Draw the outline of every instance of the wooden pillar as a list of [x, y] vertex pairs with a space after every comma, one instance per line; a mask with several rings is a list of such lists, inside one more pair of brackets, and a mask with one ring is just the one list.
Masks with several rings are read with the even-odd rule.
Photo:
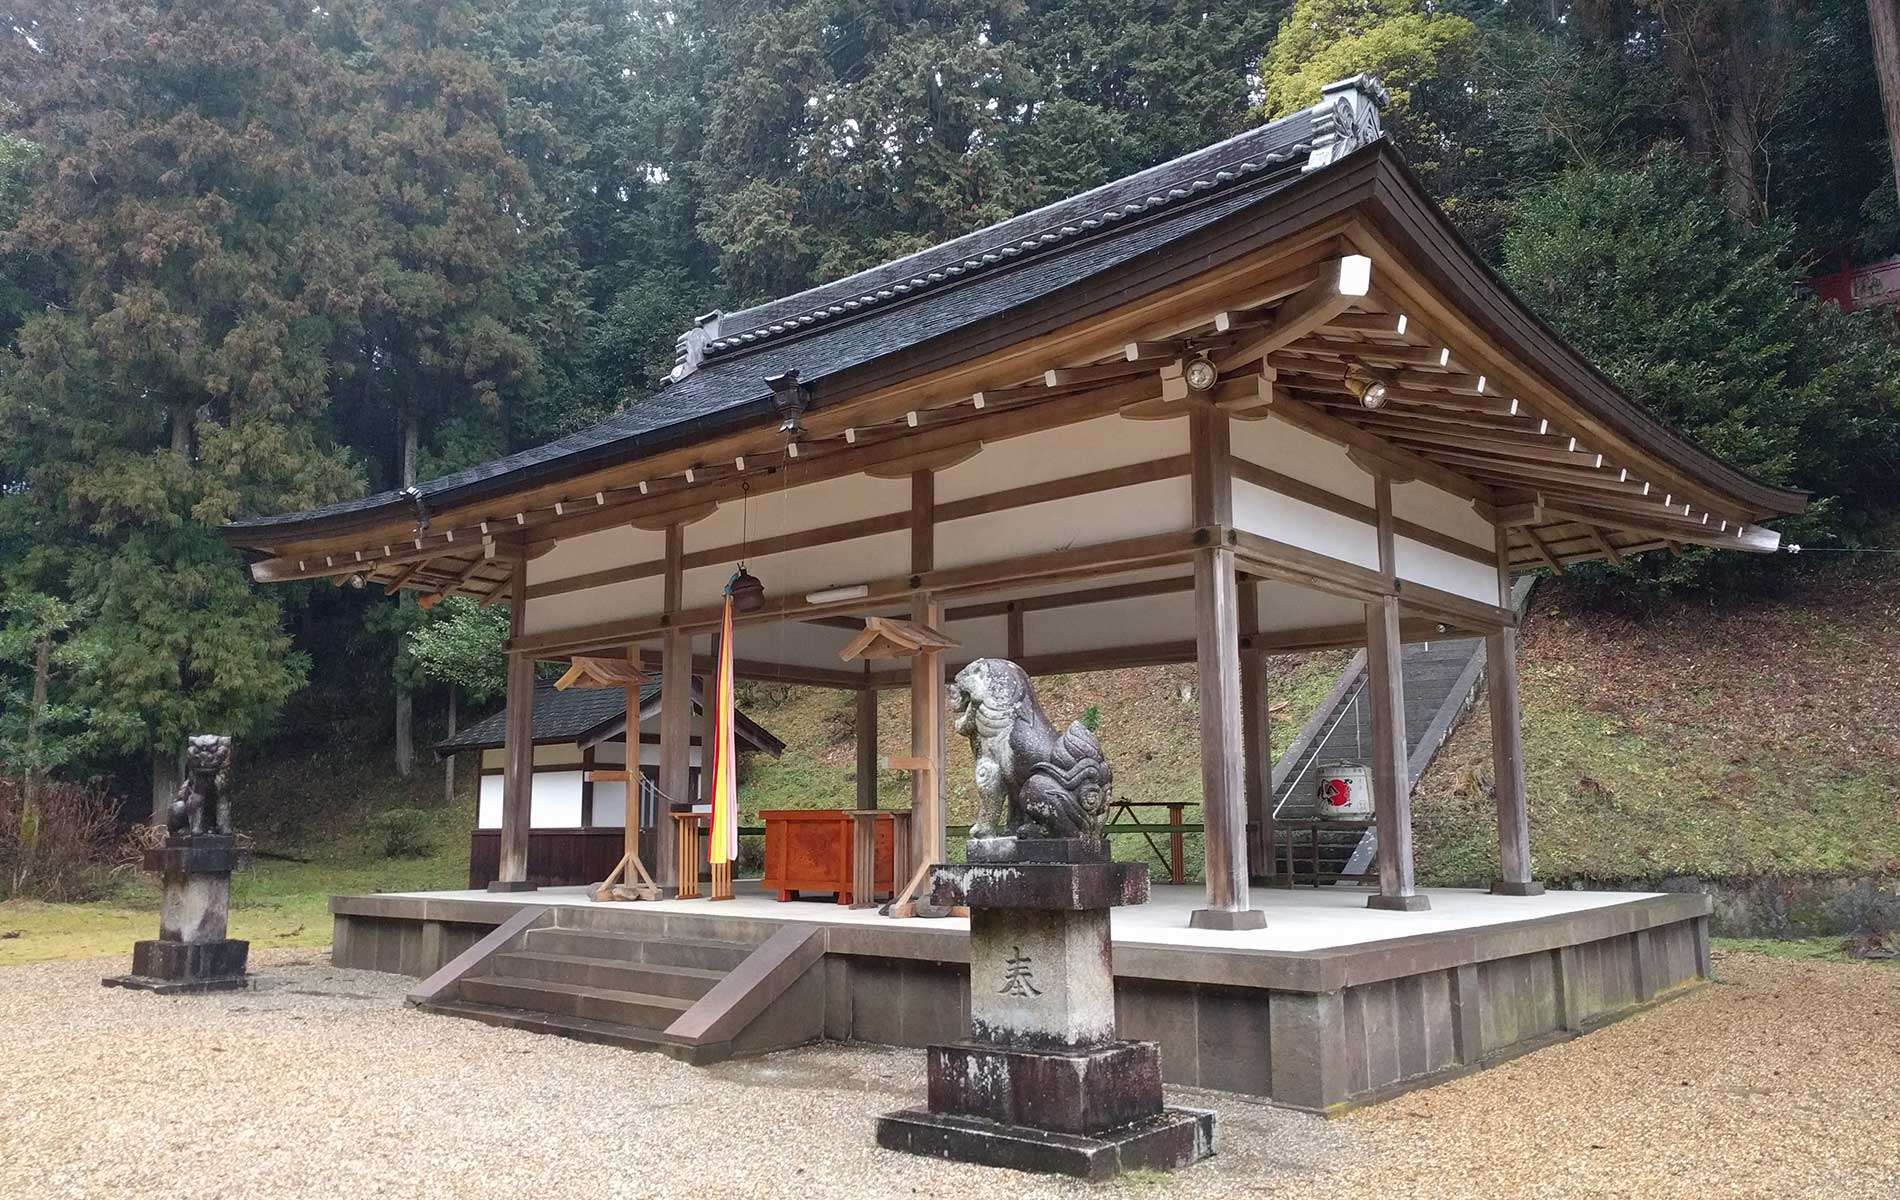
[[[1494, 786], [1498, 826], [1500, 872], [1491, 889], [1493, 894], [1520, 896], [1542, 895], [1544, 887], [1532, 879], [1526, 804], [1516, 652], [1517, 629], [1504, 627], [1487, 635], [1486, 656], [1487, 691], [1493, 737]], [[1512, 603], [1507, 531], [1501, 527], [1496, 532], [1500, 606], [1510, 610]]]
[[[1272, 760], [1265, 652], [1244, 648], [1240, 654], [1240, 695], [1244, 768], [1243, 788], [1246, 800], [1248, 876], [1253, 880], [1270, 879], [1274, 874], [1272, 812]], [[1256, 582], [1248, 579], [1240, 584], [1240, 629], [1243, 639], [1259, 634]]]
[[877, 724], [878, 713], [877, 692], [867, 684], [856, 691], [855, 731], [856, 753], [856, 809], [869, 810], [878, 808], [877, 779], [877, 761], [878, 757]]
[[[641, 685], [636, 683], [623, 688], [626, 722], [624, 738], [623, 768], [626, 773], [625, 798], [623, 809], [623, 853], [631, 858], [645, 862], [641, 844], [642, 832], [640, 808], [640, 794], [643, 777], [641, 758]], [[638, 672], [643, 662], [638, 644], [630, 644], [625, 652], [628, 662]]]
[[1264, 927], [1265, 914], [1250, 907], [1246, 843], [1246, 806], [1241, 708], [1238, 599], [1234, 552], [1223, 536], [1232, 523], [1232, 477], [1228, 414], [1205, 403], [1196, 403], [1189, 415], [1192, 515], [1197, 528], [1214, 530], [1214, 542], [1196, 551], [1193, 562], [1200, 717], [1200, 751], [1203, 781], [1204, 871], [1207, 905], [1191, 914], [1191, 925], [1198, 928], [1243, 929]]
[[596, 749], [592, 745], [583, 749], [581, 766], [582, 772], [582, 780], [580, 792], [580, 803], [579, 826], [584, 829], [594, 827], [594, 794], [595, 786], [591, 778], [596, 766]]
[[[663, 891], [676, 890], [681, 882], [677, 875], [677, 847], [678, 827], [667, 807], [670, 801], [688, 802], [692, 669], [690, 636], [676, 629], [669, 629], [662, 638], [659, 790], [661, 794], [656, 822], [656, 882]], [[682, 609], [684, 530], [679, 524], [666, 527], [664, 594], [664, 607], [669, 619]]]
[[[946, 860], [946, 833], [943, 800], [944, 729], [944, 685], [940, 650], [917, 653], [911, 660], [911, 702], [912, 754], [933, 764], [928, 771], [912, 771], [911, 862], [916, 863], [940, 863]], [[912, 571], [921, 574], [934, 568], [934, 475], [926, 470], [912, 473], [911, 533], [912, 537]], [[911, 619], [937, 629], [943, 625], [943, 605], [926, 592], [912, 597]]]
[[[1428, 898], [1418, 894], [1415, 885], [1402, 672], [1399, 605], [1396, 594], [1366, 604], [1368, 682], [1366, 692], [1371, 711], [1373, 796], [1378, 847], [1379, 893], [1368, 898], [1367, 907], [1403, 911], [1421, 911], [1430, 907]], [[1375, 479], [1378, 544], [1381, 569], [1389, 584], [1396, 579], [1391, 484], [1389, 477], [1380, 473]]]
[[[509, 653], [505, 681], [504, 767], [498, 875], [489, 885], [489, 891], [533, 891], [527, 875], [533, 776], [533, 715], [534, 659], [527, 654]], [[526, 559], [515, 559], [512, 565], [510, 579], [510, 641], [520, 638], [525, 633], [526, 589]]]

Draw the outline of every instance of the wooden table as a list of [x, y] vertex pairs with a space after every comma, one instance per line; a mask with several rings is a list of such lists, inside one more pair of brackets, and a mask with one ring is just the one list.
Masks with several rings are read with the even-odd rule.
[[[764, 889], [776, 892], [780, 901], [795, 899], [802, 892], [834, 893], [839, 904], [850, 905], [858, 898], [853, 859], [854, 810], [769, 810], [760, 813], [765, 829], [765, 860]], [[861, 898], [867, 904], [880, 892], [893, 892], [894, 823], [890, 811], [868, 811], [863, 818], [874, 826], [875, 858], [870, 895]]]

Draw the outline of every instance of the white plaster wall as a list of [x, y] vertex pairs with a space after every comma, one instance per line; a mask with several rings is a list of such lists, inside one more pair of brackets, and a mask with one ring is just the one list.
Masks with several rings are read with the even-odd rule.
[[1274, 417], [1256, 421], [1231, 421], [1231, 451], [1239, 457], [1371, 507], [1375, 501], [1372, 477], [1349, 460], [1345, 448]]
[[530, 585], [611, 568], [658, 560], [664, 557], [664, 534], [625, 525], [562, 539], [552, 550], [528, 562], [527, 572]]
[[[959, 641], [959, 647], [948, 652], [949, 659], [959, 663], [981, 657], [1006, 657], [1008, 650], [1008, 625], [1006, 616], [994, 616], [947, 622], [944, 632]], [[899, 660], [877, 663], [874, 669], [890, 669], [904, 665]]]
[[[853, 630], [794, 621], [781, 621], [762, 625], [739, 626], [735, 629], [734, 648], [735, 658], [835, 670], [862, 669], [858, 665], [845, 663], [837, 653], [857, 634]], [[768, 579], [768, 590], [773, 586]]]
[[1497, 569], [1404, 537], [1394, 537], [1396, 571], [1400, 578], [1461, 595], [1487, 604], [1496, 605], [1499, 598]]
[[[530, 828], [579, 828], [582, 771], [536, 772], [534, 779], [531, 802]], [[481, 777], [476, 827], [487, 829], [500, 828], [503, 779], [499, 774]]]
[[1487, 554], [1492, 553], [1494, 546], [1493, 526], [1474, 510], [1469, 501], [1422, 481], [1413, 480], [1393, 487], [1393, 508], [1395, 516], [1465, 541]]
[[[938, 569], [950, 569], [1035, 553], [1103, 543], [1150, 534], [1185, 531], [1190, 523], [1189, 481], [1184, 476], [940, 523], [936, 528], [935, 564]], [[994, 486], [1003, 488], [1034, 481], [1005, 474], [997, 476]], [[1151, 452], [1133, 460], [1143, 461], [1160, 455]]]
[[626, 807], [627, 783], [601, 781], [594, 784], [593, 797], [593, 826], [599, 828], [624, 828]]
[[525, 629], [530, 635], [656, 614], [663, 608], [664, 580], [657, 576], [555, 595], [529, 598], [526, 610]]
[[1233, 483], [1234, 524], [1237, 528], [1376, 571], [1379, 567], [1377, 530], [1371, 525], [1237, 479]]
[[[908, 530], [770, 555], [748, 557], [747, 568], [765, 584], [768, 596], [799, 596], [824, 588], [904, 575], [910, 571], [910, 536]], [[684, 604], [689, 608], [718, 604], [734, 568], [732, 563], [689, 569], [684, 574]]]
[[1364, 605], [1360, 602], [1276, 580], [1255, 583], [1259, 628], [1265, 632], [1297, 630], [1348, 624], [1362, 625], [1364, 621]]
[[1103, 649], [1191, 639], [1195, 637], [1193, 593], [1179, 592], [1025, 613], [1025, 652], [1031, 656]]
[[688, 554], [740, 543], [744, 537], [755, 540], [896, 512], [907, 512], [911, 506], [909, 478], [891, 480], [856, 474], [784, 490], [763, 477], [755, 486], [746, 504], [734, 499], [722, 502], [714, 514], [685, 528], [685, 547]]
[[937, 473], [934, 496], [938, 504], [988, 494], [995, 491], [1183, 454], [1188, 450], [1187, 421], [1134, 422], [1113, 414], [1055, 429], [988, 444], [972, 459]]

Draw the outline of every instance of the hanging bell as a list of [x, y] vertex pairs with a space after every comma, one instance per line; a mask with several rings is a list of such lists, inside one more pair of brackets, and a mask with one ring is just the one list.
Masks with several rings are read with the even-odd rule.
[[729, 581], [726, 589], [733, 601], [735, 611], [742, 613], [758, 612], [765, 605], [765, 590], [761, 581], [749, 573], [742, 564]]

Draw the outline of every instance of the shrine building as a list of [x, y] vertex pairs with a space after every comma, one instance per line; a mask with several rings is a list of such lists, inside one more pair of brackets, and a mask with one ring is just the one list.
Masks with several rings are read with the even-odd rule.
[[[670, 385], [593, 428], [411, 489], [228, 526], [258, 582], [327, 578], [508, 606], [509, 662], [495, 890], [335, 898], [337, 963], [427, 975], [413, 999], [436, 1011], [668, 1051], [698, 1062], [827, 1036], [915, 1046], [957, 1038], [968, 993], [967, 921], [919, 917], [902, 884], [948, 855], [943, 773], [945, 680], [971, 658], [1008, 657], [1033, 674], [1190, 662], [1198, 671], [1204, 883], [1155, 889], [1154, 903], [1114, 914], [1118, 1011], [1124, 1036], [1160, 1040], [1167, 1078], [1322, 1111], [1366, 1101], [1580, 1031], [1708, 978], [1708, 902], [1701, 896], [1549, 892], [1534, 880], [1518, 713], [1512, 575], [1694, 546], [1771, 553], [1780, 539], [1764, 522], [1802, 510], [1805, 496], [1754, 481], [1648, 415], [1527, 309], [1460, 236], [1380, 129], [1381, 88], [1363, 76], [1330, 85], [1316, 106], [1103, 186], [849, 277], [736, 312], [709, 311], [680, 336]], [[890, 908], [782, 903], [755, 888], [713, 905], [678, 868], [697, 827], [670, 802], [690, 796], [693, 679], [712, 664], [723, 591], [741, 565], [756, 590], [734, 620], [738, 675], [854, 691], [860, 720], [858, 789], [842, 815], [857, 906], [896, 892]], [[527, 890], [536, 775], [529, 701], [537, 661], [658, 686], [657, 816], [644, 866], [657, 899], [628, 904], [578, 888]], [[1264, 655], [1362, 647], [1368, 664], [1377, 886], [1287, 889], [1275, 875]], [[1399, 659], [1402, 644], [1451, 636], [1485, 638], [1499, 833], [1497, 876], [1488, 892], [1416, 886]], [[876, 748], [874, 695], [893, 688], [910, 697], [911, 744]], [[875, 816], [877, 764], [910, 773], [909, 807]]]

